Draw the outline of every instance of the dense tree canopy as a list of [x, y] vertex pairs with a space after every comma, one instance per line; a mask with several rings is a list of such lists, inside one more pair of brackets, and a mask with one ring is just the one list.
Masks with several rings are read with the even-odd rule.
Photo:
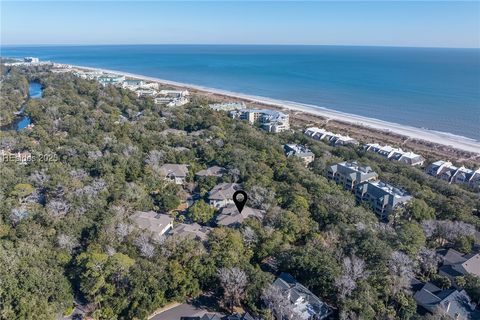
[[[8, 122], [25, 100], [29, 80], [38, 79], [44, 87], [43, 99], [26, 101], [26, 112], [35, 125], [33, 129], [0, 132], [0, 149], [15, 152], [28, 151], [34, 155], [53, 155], [45, 161], [37, 160], [25, 165], [13, 160], [0, 163], [0, 317], [7, 319], [51, 319], [71, 311], [75, 300], [87, 305], [96, 319], [144, 319], [155, 310], [172, 301], [182, 301], [212, 291], [228, 309], [241, 304], [260, 316], [270, 314], [260, 298], [274, 278], [272, 270], [288, 272], [337, 310], [341, 317], [355, 319], [416, 319], [415, 304], [407, 283], [414, 276], [435, 280], [436, 261], [431, 262], [431, 250], [448, 244], [466, 253], [472, 249], [474, 228], [480, 226], [478, 195], [427, 176], [421, 170], [385, 160], [351, 147], [333, 148], [323, 143], [307, 139], [299, 132], [271, 134], [207, 108], [208, 101], [197, 97], [187, 106], [172, 109], [154, 104], [152, 98], [139, 98], [132, 92], [63, 74], [54, 74], [40, 70], [13, 69], [2, 76], [0, 119]], [[129, 217], [138, 210], [168, 213], [177, 219], [209, 224], [216, 213], [202, 198], [219, 181], [240, 182], [250, 195], [249, 205], [266, 211], [264, 220], [249, 219], [238, 229], [214, 228], [205, 242], [191, 239], [168, 238], [161, 242], [156, 241], [134, 226]], [[393, 225], [381, 223], [369, 208], [355, 203], [354, 196], [323, 177], [328, 164], [351, 158], [373, 167], [384, 179], [405, 187], [416, 199], [398, 213]], [[158, 169], [165, 163], [187, 164], [191, 173], [184, 188], [164, 181]], [[308, 169], [298, 159], [286, 158], [282, 149], [283, 143], [307, 143], [317, 156]], [[228, 173], [222, 178], [193, 178], [194, 173], [211, 165], [224, 166]], [[200, 197], [185, 215], [173, 211], [195, 191]], [[465, 288], [478, 300], [478, 279], [465, 279]]]

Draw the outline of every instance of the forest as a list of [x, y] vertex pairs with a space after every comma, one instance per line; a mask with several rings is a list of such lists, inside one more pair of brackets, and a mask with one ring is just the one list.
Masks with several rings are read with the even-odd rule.
[[[44, 88], [43, 98], [26, 101], [25, 113], [32, 119], [33, 129], [0, 132], [0, 150], [13, 153], [29, 151], [36, 158], [27, 164], [4, 159], [0, 165], [0, 319], [53, 319], [71, 312], [75, 301], [88, 305], [95, 319], [144, 319], [155, 310], [172, 301], [180, 302], [208, 293], [215, 295], [224, 311], [240, 307], [263, 319], [271, 319], [272, 314], [262, 301], [265, 291], [279, 272], [288, 272], [335, 310], [335, 317], [342, 319], [438, 319], [440, 315], [420, 315], [409, 285], [413, 278], [432, 282], [442, 288], [451, 287], [450, 279], [437, 273], [439, 261], [435, 251], [441, 248], [454, 248], [462, 253], [472, 253], [476, 246], [475, 235], [480, 225], [480, 197], [471, 191], [428, 176], [420, 169], [389, 161], [355, 147], [334, 147], [305, 137], [300, 130], [272, 134], [208, 108], [209, 100], [196, 96], [184, 107], [170, 108], [154, 104], [152, 97], [138, 97], [130, 91], [112, 86], [101, 86], [96, 81], [79, 79], [68, 73], [53, 74], [46, 68], [2, 68], [0, 101], [2, 124], [10, 122], [26, 98], [29, 81], [39, 81]], [[380, 222], [369, 207], [355, 202], [354, 195], [324, 178], [327, 165], [346, 160], [355, 160], [371, 167], [385, 180], [405, 188], [415, 199], [398, 209], [389, 223]], [[266, 211], [264, 220], [250, 218], [238, 228], [213, 227], [215, 212], [201, 199], [218, 182], [238, 182], [249, 195], [248, 205]], [[176, 222], [193, 221], [213, 228], [206, 241], [166, 238], [163, 242], [154, 241], [133, 225], [129, 218], [134, 212], [150, 210], [170, 214]], [[159, 167], [165, 163], [188, 164], [189, 176], [184, 187], [166, 182], [159, 173]], [[285, 156], [282, 148], [285, 143], [306, 144], [315, 154], [315, 161], [306, 168], [300, 159]], [[473, 276], [458, 282], [476, 303], [480, 302], [480, 279]], [[196, 178], [194, 173], [213, 165], [227, 168], [227, 174], [220, 178]], [[228, 279], [231, 272], [241, 273], [245, 279], [241, 289], [230, 291]], [[199, 194], [200, 198], [188, 211], [176, 210], [192, 194]]]

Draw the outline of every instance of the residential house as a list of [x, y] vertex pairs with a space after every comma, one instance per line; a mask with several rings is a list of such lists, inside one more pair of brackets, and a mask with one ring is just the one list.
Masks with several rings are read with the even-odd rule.
[[412, 152], [406, 152], [399, 148], [395, 148], [391, 146], [382, 146], [376, 143], [365, 144], [364, 149], [367, 151], [374, 152], [387, 159], [398, 162], [408, 164], [406, 165], [414, 166], [418, 165], [422, 166], [425, 160], [421, 155], [416, 154]]
[[131, 216], [131, 220], [136, 224], [138, 228], [151, 232], [155, 240], [160, 240], [163, 235], [173, 228], [173, 223], [174, 219], [166, 214], [162, 214], [152, 211], [144, 212], [138, 211], [133, 215]]
[[467, 186], [475, 190], [480, 190], [480, 168], [476, 171], [463, 167], [455, 167], [452, 163], [447, 161], [439, 160], [429, 165], [426, 169], [426, 173], [432, 176], [445, 181], [451, 184], [459, 184]]
[[230, 114], [231, 118], [236, 118], [247, 121], [251, 124], [257, 123], [260, 124], [261, 128], [269, 132], [276, 133], [285, 131], [290, 129], [289, 120], [289, 115], [282, 112], [266, 109], [244, 109], [236, 111], [231, 111]]
[[185, 183], [188, 176], [189, 171], [188, 170], [188, 166], [184, 164], [163, 164], [159, 169], [160, 174], [166, 179], [170, 180], [176, 184], [181, 185]]
[[314, 127], [310, 127], [305, 130], [304, 135], [305, 135], [313, 139], [318, 141], [322, 140], [333, 146], [339, 146], [354, 145], [354, 146], [359, 144], [358, 141], [348, 136], [345, 136], [338, 134], [333, 133], [320, 128]]
[[255, 320], [254, 316], [253, 318], [249, 313], [242, 314], [244, 315], [235, 314], [226, 316], [222, 316], [218, 314], [210, 313], [206, 313], [202, 316], [196, 316], [182, 317], [179, 319], [184, 320]]
[[344, 189], [348, 190], [353, 191], [356, 185], [366, 182], [376, 180], [379, 175], [368, 166], [364, 166], [360, 165], [355, 161], [351, 162], [343, 162], [329, 166], [327, 169], [327, 178], [332, 181], [334, 181], [338, 184], [342, 185]]
[[232, 227], [235, 228], [240, 226], [244, 221], [246, 219], [250, 217], [255, 217], [259, 219], [262, 219], [265, 213], [265, 211], [257, 209], [254, 209], [250, 207], [246, 206], [243, 208], [242, 212], [239, 212], [235, 204], [229, 204], [221, 209], [220, 213], [216, 216], [216, 224], [220, 226]]
[[[471, 302], [470, 298], [465, 290], [449, 289], [443, 290], [429, 282], [424, 284], [416, 284], [421, 288], [413, 294], [418, 306], [422, 308], [426, 311], [437, 315], [440, 314], [446, 314], [456, 320], [467, 320], [480, 319], [480, 313], [475, 310], [475, 304]], [[421, 309], [419, 313], [423, 313]]]
[[213, 166], [206, 169], [198, 171], [196, 174], [197, 177], [211, 177], [209, 176], [217, 177], [221, 177], [226, 173], [226, 169], [223, 167], [217, 166]]
[[218, 209], [222, 208], [230, 204], [234, 203], [233, 199], [233, 195], [236, 191], [240, 189], [240, 185], [233, 183], [220, 183], [211, 190], [208, 195], [209, 204]]
[[247, 312], [248, 313], [242, 314], [244, 315], [236, 314], [235, 314], [223, 317], [222, 320], [257, 320]]
[[439, 274], [443, 275], [449, 278], [454, 283], [456, 277], [463, 276], [470, 274], [480, 277], [480, 254], [474, 253], [464, 255], [457, 251], [453, 249], [446, 249], [438, 251], [443, 260], [443, 264], [439, 269]]
[[184, 223], [180, 223], [172, 227], [174, 228], [169, 231], [168, 235], [174, 237], [185, 239], [186, 238], [203, 241], [207, 240], [208, 234], [211, 230], [211, 228], [204, 226], [202, 226], [197, 223], [188, 224]]
[[309, 149], [306, 146], [297, 144], [285, 144], [284, 147], [284, 151], [287, 157], [294, 156], [300, 158], [304, 163], [306, 167], [309, 164], [314, 161], [315, 157], [314, 153]]
[[355, 188], [355, 194], [357, 202], [359, 203], [363, 201], [368, 202], [371, 206], [374, 212], [383, 220], [387, 220], [390, 213], [399, 205], [410, 201], [412, 198], [407, 192], [399, 188], [393, 186], [381, 181], [369, 181], [357, 185]]
[[[299, 316], [298, 320], [320, 320], [327, 319], [332, 313], [332, 309], [309, 290], [298, 282], [289, 274], [285, 273], [281, 273], [279, 277], [273, 282], [273, 286], [277, 288], [290, 302], [293, 309]], [[270, 305], [274, 315], [277, 320], [284, 320], [279, 306], [275, 305]]]

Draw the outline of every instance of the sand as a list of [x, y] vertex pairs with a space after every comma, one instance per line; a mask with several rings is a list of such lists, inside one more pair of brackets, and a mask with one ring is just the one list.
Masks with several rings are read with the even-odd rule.
[[203, 92], [213, 94], [239, 99], [274, 107], [288, 110], [301, 112], [343, 122], [357, 125], [380, 131], [389, 132], [408, 137], [411, 139], [421, 140], [453, 148], [464, 151], [480, 154], [480, 141], [457, 135], [403, 125], [371, 118], [341, 112], [317, 106], [250, 95], [232, 92], [224, 90], [183, 83], [152, 77], [113, 70], [71, 65], [74, 68], [95, 71], [99, 71], [148, 81], [157, 82], [164, 85], [169, 85]]

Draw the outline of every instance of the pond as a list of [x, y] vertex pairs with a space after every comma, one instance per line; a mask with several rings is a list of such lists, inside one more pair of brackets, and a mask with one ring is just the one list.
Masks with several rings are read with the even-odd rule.
[[[29, 83], [29, 99], [38, 99], [42, 98], [43, 94], [43, 90], [42, 85], [38, 82], [33, 81]], [[28, 127], [31, 123], [31, 119], [27, 116], [24, 116], [15, 122], [16, 124], [16, 131], [19, 131], [24, 129]], [[18, 114], [21, 117], [23, 113], [25, 108], [25, 104], [20, 110]]]

